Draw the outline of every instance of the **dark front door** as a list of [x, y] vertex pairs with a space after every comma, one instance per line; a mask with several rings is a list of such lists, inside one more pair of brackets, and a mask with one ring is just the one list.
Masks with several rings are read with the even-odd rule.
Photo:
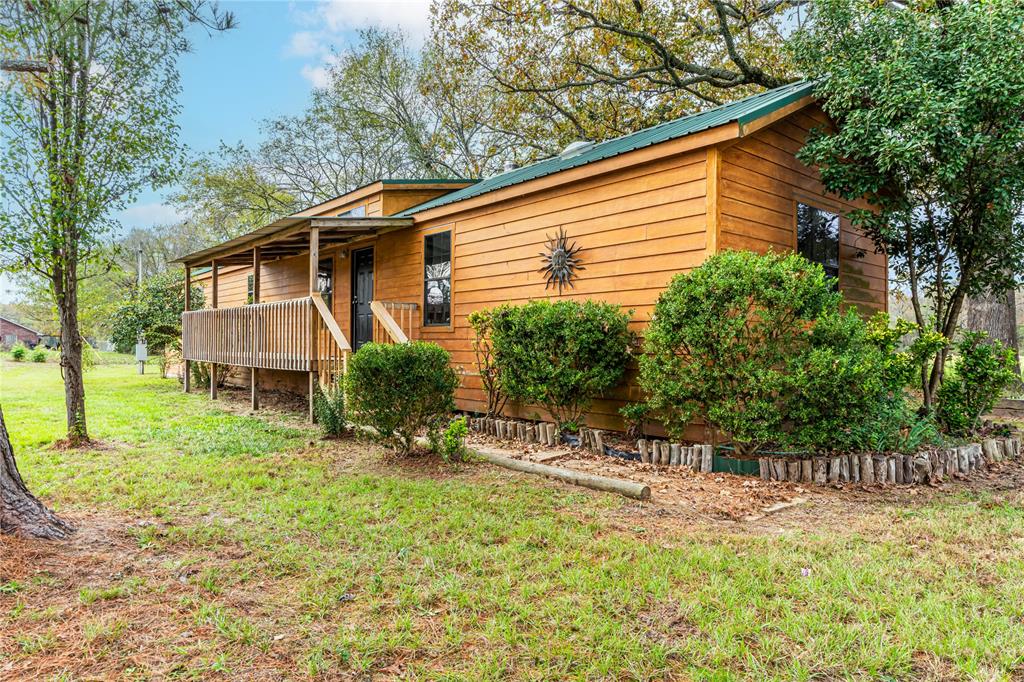
[[373, 341], [373, 315], [370, 305], [373, 298], [373, 282], [374, 256], [373, 247], [354, 251], [352, 257], [352, 286], [353, 298], [352, 302], [353, 348], [357, 351], [363, 344]]

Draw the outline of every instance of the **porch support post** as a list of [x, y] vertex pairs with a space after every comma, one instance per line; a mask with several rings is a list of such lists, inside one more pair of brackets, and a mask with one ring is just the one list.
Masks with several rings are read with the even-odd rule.
[[[216, 259], [211, 260], [211, 309], [218, 309], [218, 295], [219, 291], [218, 270], [218, 263]], [[209, 374], [210, 386], [209, 388], [211, 401], [217, 399], [217, 364], [211, 361]], [[221, 344], [224, 340], [219, 337], [219, 325], [215, 324], [214, 328], [217, 333], [216, 337], [211, 341], [215, 344]]]
[[[254, 411], [259, 409], [258, 367], [255, 365], [259, 362], [260, 344], [260, 322], [258, 314], [253, 316], [253, 365], [251, 369], [251, 409]], [[252, 304], [260, 304], [261, 254], [261, 248], [257, 245], [253, 250], [253, 279]]]
[[[317, 384], [317, 330], [316, 317], [320, 314], [310, 300], [309, 339], [308, 405], [309, 411], [308, 418], [311, 423], [315, 422], [314, 406], [315, 392]], [[309, 293], [310, 299], [317, 291], [317, 281], [319, 254], [319, 227], [310, 226], [309, 269]]]
[[[187, 263], [184, 267], [184, 311], [187, 312], [192, 309], [191, 293], [191, 268]], [[191, 387], [190, 364], [189, 360], [183, 358], [183, 391], [186, 393], [190, 392]], [[184, 356], [186, 351], [183, 338], [183, 344], [182, 348]]]

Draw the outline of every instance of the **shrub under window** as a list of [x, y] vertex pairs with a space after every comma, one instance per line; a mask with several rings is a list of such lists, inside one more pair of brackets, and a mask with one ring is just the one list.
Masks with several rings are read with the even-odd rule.
[[821, 267], [796, 254], [757, 255], [749, 252], [726, 252], [714, 256], [692, 272], [676, 276], [657, 302], [640, 361], [640, 383], [670, 434], [680, 439], [691, 420], [697, 415], [730, 438], [740, 454], [750, 455], [769, 443], [807, 447], [825, 446], [838, 432], [865, 418], [887, 389], [883, 368], [884, 353], [868, 339], [866, 325], [852, 312], [840, 313], [841, 298]]
[[622, 380], [630, 355], [631, 333], [628, 328], [630, 315], [616, 305], [592, 301], [561, 300], [556, 302], [534, 301], [522, 306], [503, 305], [494, 309], [491, 318], [491, 342], [501, 388], [510, 399], [542, 406], [563, 426], [578, 426], [593, 400], [615, 387]]

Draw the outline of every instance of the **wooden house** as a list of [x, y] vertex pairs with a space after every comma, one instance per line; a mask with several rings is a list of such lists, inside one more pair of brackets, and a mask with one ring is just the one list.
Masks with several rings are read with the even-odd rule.
[[[369, 341], [400, 342], [410, 339], [435, 342], [445, 347], [464, 374], [457, 398], [460, 409], [475, 411], [484, 403], [473, 359], [467, 316], [474, 309], [541, 298], [599, 299], [631, 309], [637, 330], [644, 328], [659, 294], [674, 275], [696, 267], [712, 254], [727, 249], [796, 250], [821, 263], [834, 277], [848, 304], [869, 313], [887, 307], [887, 265], [885, 256], [843, 216], [852, 206], [824, 192], [816, 172], [795, 158], [810, 129], [830, 124], [813, 99], [810, 83], [796, 83], [605, 142], [574, 144], [555, 157], [480, 180], [383, 180], [285, 218], [252, 233], [179, 259], [189, 274], [202, 267], [207, 309], [184, 313], [184, 358], [225, 367], [251, 368], [254, 406], [262, 382], [311, 392], [318, 375], [342, 370], [348, 353]], [[584, 267], [562, 291], [548, 286], [540, 255], [559, 232], [577, 244]], [[629, 384], [596, 405], [588, 419], [594, 427], [617, 428], [621, 401], [637, 397]], [[509, 414], [536, 415], [534, 406], [510, 406]]]

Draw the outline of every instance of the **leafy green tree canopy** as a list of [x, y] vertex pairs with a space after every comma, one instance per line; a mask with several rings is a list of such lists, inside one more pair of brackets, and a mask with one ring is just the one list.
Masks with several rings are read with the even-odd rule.
[[[1024, 11], [1015, 0], [944, 2], [881, 3], [865, 0], [821, 0], [815, 4], [811, 23], [792, 38], [793, 53], [802, 70], [817, 80], [816, 94], [836, 127], [814, 131], [799, 156], [806, 164], [818, 164], [826, 189], [850, 200], [868, 202], [850, 216], [890, 257], [892, 265], [909, 287], [918, 324], [953, 339], [966, 296], [1012, 288], [1024, 270], [1024, 114]], [[942, 378], [946, 349], [940, 350], [921, 383], [928, 406]]]
[[[132, 352], [137, 339], [138, 331], [142, 331], [150, 352], [159, 352], [180, 341], [181, 325], [181, 316], [184, 310], [184, 276], [182, 271], [171, 270], [144, 279], [141, 289], [137, 290], [113, 312], [111, 320], [111, 339], [117, 351], [124, 353]], [[192, 286], [192, 299], [194, 307], [198, 309], [204, 305], [203, 289], [199, 286]]]

